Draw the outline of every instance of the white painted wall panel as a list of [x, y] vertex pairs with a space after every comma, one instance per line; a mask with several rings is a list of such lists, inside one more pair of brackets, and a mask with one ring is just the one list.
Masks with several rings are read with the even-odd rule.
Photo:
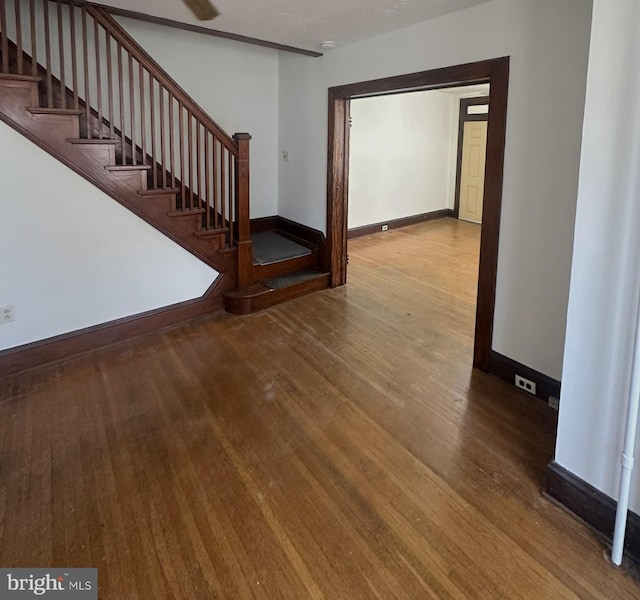
[[452, 165], [452, 144], [457, 141], [457, 130], [454, 136], [452, 118], [454, 107], [459, 101], [454, 95], [434, 91], [359, 99], [351, 102], [351, 115], [352, 121], [350, 146], [348, 227], [352, 228], [453, 207], [455, 189], [455, 161]]
[[[556, 457], [557, 462], [611, 497], [617, 497], [631, 370], [633, 342], [640, 288], [640, 239], [637, 232], [640, 219], [640, 105], [637, 100], [640, 95], [640, 55], [636, 50], [640, 19], [640, 4], [635, 0], [595, 0], [585, 113], [574, 247]], [[640, 514], [640, 475], [637, 461], [632, 486], [631, 509]]]
[[0, 350], [43, 339], [202, 296], [217, 277], [217, 272], [209, 267], [6, 125], [0, 122], [0, 172], [2, 217], [0, 221], [0, 306], [11, 305], [15, 307], [15, 321], [0, 326]]

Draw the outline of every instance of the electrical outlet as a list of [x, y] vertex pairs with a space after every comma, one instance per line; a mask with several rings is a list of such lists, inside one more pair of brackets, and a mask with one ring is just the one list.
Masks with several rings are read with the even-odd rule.
[[389, 228], [389, 226], [385, 224], [386, 225], [382, 225], [381, 230], [383, 231], [387, 231]]
[[515, 386], [533, 395], [537, 394], [536, 393], [536, 383], [516, 374], [515, 377]]
[[549, 396], [548, 401], [548, 403], [549, 407], [557, 411], [559, 410], [559, 399], [553, 396]]
[[9, 305], [10, 306], [5, 306], [0, 308], [0, 324], [3, 324], [11, 322], [15, 320], [15, 311], [14, 307]]

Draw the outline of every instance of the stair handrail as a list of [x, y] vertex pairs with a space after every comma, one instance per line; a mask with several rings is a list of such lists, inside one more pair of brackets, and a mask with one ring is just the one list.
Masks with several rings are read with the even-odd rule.
[[231, 136], [224, 131], [195, 101], [124, 29], [102, 6], [87, 3], [85, 6], [88, 13], [105, 28], [116, 41], [139, 62], [144, 64], [146, 69], [178, 100], [190, 111], [217, 137], [231, 153], [237, 156], [238, 146]]

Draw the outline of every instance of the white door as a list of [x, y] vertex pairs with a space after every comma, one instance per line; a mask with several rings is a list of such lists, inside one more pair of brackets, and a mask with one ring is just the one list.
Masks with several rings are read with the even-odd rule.
[[466, 121], [464, 125], [460, 189], [459, 218], [478, 223], [482, 223], [482, 216], [487, 132], [487, 121]]

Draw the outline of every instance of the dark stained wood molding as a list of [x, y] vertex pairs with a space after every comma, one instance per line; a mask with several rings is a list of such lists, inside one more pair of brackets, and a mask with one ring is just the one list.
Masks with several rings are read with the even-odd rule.
[[536, 383], [536, 397], [548, 404], [549, 397], [560, 398], [561, 382], [501, 354], [491, 350], [491, 354], [488, 372], [515, 386], [515, 374], [519, 375]]
[[459, 214], [460, 196], [461, 171], [462, 167], [462, 154], [464, 138], [464, 126], [466, 122], [477, 121], [488, 121], [488, 114], [479, 114], [469, 115], [467, 111], [469, 106], [485, 105], [489, 105], [489, 97], [480, 97], [478, 98], [461, 98], [459, 106], [459, 120], [456, 171], [455, 196], [454, 205], [454, 213], [457, 219]]
[[478, 62], [334, 87], [328, 90], [327, 225], [327, 239], [332, 286], [346, 284], [348, 175], [350, 99], [358, 96], [382, 94], [397, 91], [434, 89], [481, 83], [489, 83], [491, 110], [488, 121], [487, 154], [477, 302], [473, 366], [488, 371], [492, 345], [503, 178], [509, 72], [509, 56]]
[[382, 226], [387, 225], [389, 230], [400, 228], [428, 221], [442, 218], [453, 217], [454, 213], [452, 209], [448, 208], [429, 212], [372, 224], [354, 228], [348, 229], [348, 239], [352, 239], [378, 233], [382, 231]]
[[[554, 461], [547, 466], [544, 492], [605, 536], [610, 540], [613, 536], [616, 508], [616, 502], [612, 499]], [[640, 516], [630, 511], [628, 515], [625, 543], [625, 553], [640, 560]]]
[[[112, 15], [133, 19], [161, 26], [167, 27], [229, 40], [263, 47], [275, 50], [298, 54], [313, 57], [320, 57], [324, 55], [319, 52], [299, 48], [242, 35], [226, 32], [192, 24], [184, 23], [173, 20], [145, 14], [135, 11], [105, 5], [98, 3], [86, 3], [101, 7], [107, 11]], [[73, 1], [74, 4], [82, 4], [82, 2]]]
[[252, 218], [250, 221], [250, 229], [252, 234], [259, 233], [276, 230], [278, 225], [278, 216], [267, 216], [269, 217]]
[[344, 96], [339, 95], [333, 87], [329, 92], [327, 183], [327, 241], [332, 287], [343, 285], [347, 282], [348, 197], [349, 159], [350, 98], [347, 91]]
[[232, 277], [221, 273], [202, 297], [119, 319], [6, 350], [0, 352], [0, 378], [55, 362], [63, 361], [75, 356], [102, 348], [106, 346], [179, 324], [186, 321], [220, 310], [223, 306], [223, 293], [232, 287]]

